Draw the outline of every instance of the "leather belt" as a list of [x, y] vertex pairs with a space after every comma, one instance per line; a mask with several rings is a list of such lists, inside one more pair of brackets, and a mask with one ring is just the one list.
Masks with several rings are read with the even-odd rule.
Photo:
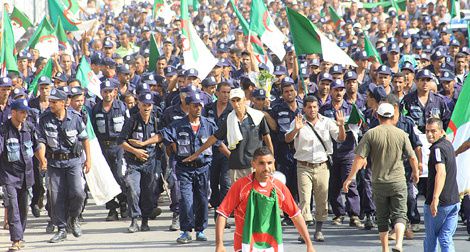
[[206, 165], [206, 163], [203, 163], [199, 161], [193, 161], [192, 162], [182, 163], [185, 165], [183, 166], [195, 168], [200, 168]]
[[297, 161], [297, 164], [299, 164], [303, 166], [311, 168], [315, 168], [320, 166], [324, 163], [326, 162], [318, 163], [311, 163], [304, 161]]
[[100, 141], [101, 145], [103, 145], [107, 147], [114, 146], [112, 145], [117, 145], [116, 141], [112, 141], [102, 140], [104, 141]]
[[46, 158], [49, 159], [62, 161], [63, 160], [67, 160], [79, 157], [81, 155], [77, 155], [70, 153], [46, 153]]

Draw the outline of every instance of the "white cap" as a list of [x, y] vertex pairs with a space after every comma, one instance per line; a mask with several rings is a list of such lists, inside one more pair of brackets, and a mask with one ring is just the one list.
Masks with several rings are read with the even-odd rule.
[[239, 99], [245, 98], [245, 95], [244, 91], [240, 88], [235, 88], [230, 91], [230, 99], [237, 98], [241, 98]]
[[377, 111], [377, 113], [383, 117], [390, 118], [394, 116], [394, 106], [389, 103], [381, 103], [378, 108]]

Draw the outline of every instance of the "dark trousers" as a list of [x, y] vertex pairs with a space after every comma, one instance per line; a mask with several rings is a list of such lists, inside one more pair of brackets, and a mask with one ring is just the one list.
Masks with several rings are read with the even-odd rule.
[[4, 192], [4, 197], [5, 207], [7, 208], [8, 216], [8, 220], [10, 236], [10, 241], [18, 241], [23, 240], [24, 230], [25, 232], [27, 218], [28, 208], [28, 189], [24, 186], [19, 189], [12, 185], [5, 185], [4, 188], [7, 192]]
[[199, 168], [188, 168], [180, 167], [177, 163], [176, 173], [180, 187], [181, 197], [179, 206], [180, 220], [180, 227], [181, 231], [192, 231], [194, 227], [196, 231], [202, 231], [207, 228], [208, 216], [208, 187], [209, 165]]
[[213, 207], [217, 208], [220, 204], [224, 198], [228, 191], [231, 185], [230, 178], [228, 172], [229, 168], [228, 167], [228, 158], [218, 152], [214, 152], [213, 159], [211, 163], [210, 170], [210, 189], [211, 187], [210, 203]]
[[[284, 158], [279, 160], [278, 166], [278, 170], [283, 173], [286, 177], [286, 185], [290, 191], [294, 199], [297, 201], [299, 200], [298, 188], [297, 173], [297, 164], [294, 158], [286, 158], [286, 156], [284, 156]], [[291, 156], [291, 153], [286, 153], [287, 156]]]
[[352, 161], [353, 163], [353, 157], [346, 157], [342, 158], [334, 158], [333, 165], [330, 171], [329, 188], [329, 201], [331, 205], [333, 213], [337, 216], [344, 216], [347, 212], [349, 216], [360, 216], [360, 199], [358, 189], [355, 181], [351, 182], [349, 189], [345, 196], [346, 196], [346, 206], [344, 206], [341, 193], [342, 186], [351, 171]]
[[411, 182], [411, 178], [407, 178], [407, 195], [408, 193], [407, 200], [407, 215], [408, 219], [411, 224], [419, 224], [421, 220], [420, 215], [418, 209], [417, 194], [416, 196], [412, 195], [414, 194], [413, 190], [414, 186], [412, 180]]
[[106, 209], [114, 209], [119, 208], [120, 204], [126, 204], [126, 184], [124, 180], [123, 171], [123, 155], [124, 151], [121, 147], [116, 145], [114, 146], [103, 146], [102, 144], [101, 149], [106, 160], [110, 168], [114, 178], [121, 188], [121, 193], [116, 196], [118, 202], [114, 199], [113, 199], [106, 203]]
[[174, 158], [174, 154], [169, 157], [168, 168], [169, 175], [168, 178], [168, 184], [170, 191], [170, 197], [171, 201], [170, 206], [170, 210], [174, 213], [179, 213], [179, 203], [181, 199], [180, 187], [176, 173], [176, 162]]
[[45, 192], [45, 187], [44, 189], [43, 182], [44, 174], [39, 171], [39, 163], [35, 157], [33, 159], [33, 164], [34, 178], [35, 182], [32, 188], [32, 191], [31, 206], [38, 205], [39, 205], [39, 200], [41, 199]]
[[358, 173], [356, 177], [359, 182], [357, 187], [359, 192], [360, 198], [361, 212], [365, 214], [374, 214], [376, 209], [376, 207], [374, 201], [372, 197], [371, 173], [371, 169], [369, 167], [365, 169], [361, 169]]
[[47, 171], [49, 179], [49, 198], [51, 202], [50, 207], [52, 220], [53, 224], [61, 228], [66, 228], [67, 217], [76, 218], [81, 213], [85, 198], [84, 183], [82, 168], [81, 162], [79, 164], [67, 167], [55, 168], [49, 166]]
[[154, 192], [155, 192], [156, 181], [155, 170], [155, 162], [154, 160], [145, 165], [138, 165], [128, 162], [127, 167], [125, 179], [127, 186], [128, 190], [127, 199], [129, 215], [132, 218], [136, 218], [140, 216], [146, 218], [148, 218], [151, 214], [155, 205], [156, 196]]
[[463, 198], [462, 205], [462, 206], [464, 217], [466, 221], [466, 223], [467, 233], [470, 234], [470, 196], [468, 195], [467, 195]]

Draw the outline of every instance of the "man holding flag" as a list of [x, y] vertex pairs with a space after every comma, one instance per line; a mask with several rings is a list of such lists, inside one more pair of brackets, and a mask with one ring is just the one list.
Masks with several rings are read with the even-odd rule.
[[280, 214], [281, 210], [288, 214], [306, 244], [308, 252], [315, 252], [306, 226], [300, 210], [297, 206], [290, 192], [284, 184], [272, 176], [275, 169], [273, 153], [266, 147], [261, 147], [254, 151], [252, 163], [253, 173], [236, 181], [230, 189], [227, 195], [217, 210], [218, 216], [216, 224], [216, 252], [226, 252], [223, 242], [223, 235], [226, 222], [232, 212], [235, 211], [235, 216], [234, 251], [263, 251], [270, 248], [276, 251], [283, 251], [282, 232]]

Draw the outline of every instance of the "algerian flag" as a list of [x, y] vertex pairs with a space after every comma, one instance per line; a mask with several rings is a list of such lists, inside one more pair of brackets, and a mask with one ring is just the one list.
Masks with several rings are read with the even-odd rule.
[[11, 23], [13, 27], [13, 31], [15, 39], [15, 43], [25, 34], [28, 29], [29, 28], [33, 26], [33, 25], [26, 15], [15, 7], [14, 8], [12, 14], [10, 15]]
[[395, 0], [389, 0], [391, 1], [391, 5], [396, 11], [397, 12], [402, 11], [400, 12], [404, 12], [406, 9], [406, 0], [405, 2], [401, 1], [400, 2], [401, 4], [397, 3], [399, 2]]
[[239, 20], [242, 27], [243, 32], [245, 36], [249, 36], [249, 40], [251, 43], [253, 49], [254, 55], [258, 62], [258, 63], [262, 63], [269, 67], [269, 71], [271, 74], [274, 70], [274, 66], [272, 63], [263, 47], [263, 45], [261, 41], [257, 35], [253, 32], [250, 32], [250, 27], [248, 23], [243, 16], [239, 11], [233, 0], [229, 0], [235, 13]]
[[284, 43], [287, 39], [285, 35], [275, 26], [274, 22], [269, 13], [265, 5], [262, 0], [253, 0], [251, 5], [250, 24], [249, 28], [251, 33], [260, 37], [261, 41], [281, 60], [283, 59], [286, 53], [284, 46]]
[[341, 23], [343, 20], [336, 12], [332, 6], [329, 6], [329, 11], [330, 17], [334, 24], [336, 30], [339, 30], [340, 28]]
[[48, 0], [49, 15], [55, 25], [59, 19], [62, 21], [64, 29], [67, 31], [78, 31], [77, 24], [78, 26], [81, 22], [78, 17], [80, 7], [79, 7], [78, 3], [74, 0]]
[[449, 14], [450, 14], [452, 19], [455, 18], [459, 20], [460, 20], [460, 1], [458, 0], [447, 0], [447, 7], [449, 10]]
[[63, 28], [62, 23], [60, 19], [58, 19], [58, 20], [55, 31], [56, 31], [56, 35], [58, 40], [59, 45], [61, 45], [65, 48], [64, 51], [67, 54], [71, 56], [72, 61], [75, 61], [73, 55], [73, 49], [69, 42], [66, 34]]
[[53, 77], [52, 76], [53, 64], [52, 59], [49, 59], [44, 67], [34, 79], [28, 86], [28, 92], [30, 96], [36, 96], [37, 94], [38, 86], [38, 82], [41, 77], [45, 76], [49, 78]]
[[90, 117], [87, 115], [88, 118], [86, 128], [87, 133], [90, 146], [90, 153], [92, 153], [91, 166], [90, 171], [87, 173], [85, 175], [88, 187], [93, 197], [94, 201], [96, 205], [103, 205], [112, 199], [117, 195], [121, 193], [120, 187], [115, 180], [112, 173], [110, 168], [104, 157], [99, 143], [92, 126]]
[[383, 64], [383, 63], [380, 56], [375, 47], [370, 40], [369, 36], [365, 33], [364, 34], [364, 49], [367, 54], [368, 57], [373, 59], [381, 64]]
[[287, 7], [287, 15], [290, 26], [291, 34], [295, 49], [297, 55], [308, 54], [322, 54], [324, 60], [331, 63], [354, 66], [357, 67], [356, 63], [340, 48], [335, 43], [330, 40], [309, 20], [301, 14]]
[[31, 38], [29, 42], [29, 48], [33, 48], [39, 51], [39, 55], [46, 58], [50, 58], [53, 54], [58, 52], [58, 40], [55, 31], [47, 19], [44, 17], [39, 26]]
[[[470, 100], [470, 74], [465, 78], [464, 84], [452, 114], [447, 130], [447, 136], [452, 143], [455, 150], [465, 142], [469, 140], [470, 136], [470, 106], [469, 108]], [[460, 194], [470, 194], [470, 170], [468, 165], [470, 162], [470, 151], [467, 151], [462, 153], [456, 157], [457, 167], [457, 181]]]
[[163, 18], [165, 24], [169, 24], [172, 20], [173, 17], [177, 15], [176, 14], [172, 9], [171, 11], [171, 6], [163, 0], [154, 0], [153, 10], [152, 15], [153, 13], [153, 18], [156, 19], [159, 17]]
[[15, 44], [14, 42], [14, 37], [12, 25], [6, 9], [4, 9], [3, 16], [3, 28], [1, 42], [0, 60], [1, 72], [2, 76], [6, 76], [7, 71], [13, 71], [18, 72]]
[[188, 9], [188, 5], [186, 0], [182, 0], [180, 6], [181, 4], [182, 31], [183, 54], [184, 62], [185, 69], [193, 68], [197, 70], [199, 75], [198, 76], [200, 80], [206, 78], [218, 61], [212, 54], [201, 39], [199, 37], [189, 17]]
[[151, 36], [150, 43], [149, 48], [150, 46], [150, 53], [149, 58], [148, 71], [150, 72], [155, 71], [157, 62], [159, 57], [160, 57], [158, 47], [153, 33]]
[[164, 5], [165, 5], [164, 0], [154, 0], [153, 9], [152, 13], [155, 20], [158, 16], [159, 16], [162, 9]]
[[283, 246], [282, 231], [280, 216], [281, 212], [278, 203], [277, 194], [274, 188], [270, 197], [263, 195], [255, 190], [251, 190], [246, 208], [245, 220], [243, 228], [242, 239], [242, 252], [283, 252], [284, 250]]
[[101, 99], [102, 99], [102, 97], [100, 91], [100, 86], [101, 82], [97, 76], [95, 75], [85, 57], [82, 57], [79, 66], [77, 70], [76, 77], [81, 83], [82, 87], [86, 88], [87, 90]]
[[346, 124], [353, 134], [356, 140], [357, 143], [358, 139], [358, 135], [360, 131], [360, 126], [361, 128], [362, 123], [366, 122], [364, 118], [364, 116], [362, 112], [357, 108], [356, 104], [354, 104], [353, 103], [351, 112], [347, 121]]

